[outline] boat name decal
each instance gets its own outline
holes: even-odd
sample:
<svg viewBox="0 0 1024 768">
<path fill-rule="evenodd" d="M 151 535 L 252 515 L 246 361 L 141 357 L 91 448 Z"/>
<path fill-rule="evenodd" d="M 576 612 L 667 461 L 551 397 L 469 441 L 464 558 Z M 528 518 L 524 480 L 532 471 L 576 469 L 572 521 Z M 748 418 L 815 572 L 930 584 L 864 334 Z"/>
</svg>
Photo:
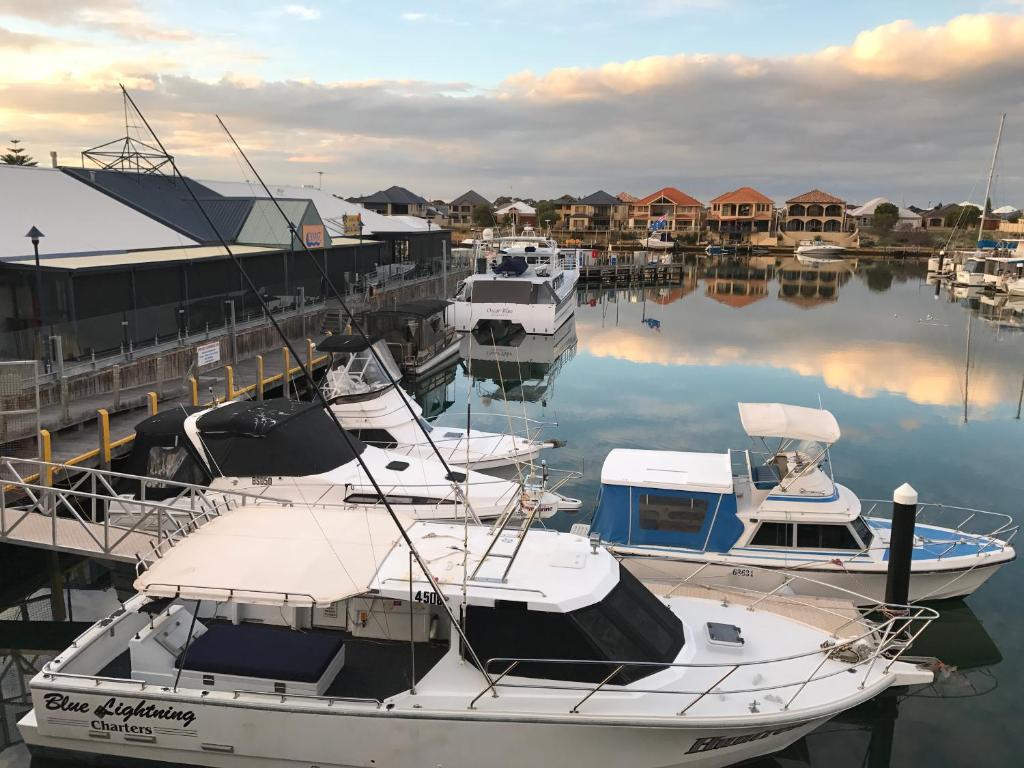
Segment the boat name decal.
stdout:
<svg viewBox="0 0 1024 768">
<path fill-rule="evenodd" d="M 696 739 L 691 747 L 687 750 L 687 754 L 704 752 L 752 742 L 781 734 L 799 727 L 799 725 L 790 726 L 737 736 L 705 737 Z"/>
<path fill-rule="evenodd" d="M 133 720 L 160 720 L 177 722 L 188 728 L 193 724 L 197 716 L 193 710 L 178 709 L 170 705 L 161 706 L 148 702 L 144 699 L 134 702 L 120 702 L 115 698 L 109 698 L 90 712 L 98 719 L 92 722 L 92 727 L 102 730 L 121 730 L 121 728 L 110 728 L 111 724 L 104 722 L 104 718 L 119 719 L 128 732 L 137 732 L 131 724 Z M 91 706 L 88 702 L 77 701 L 66 695 L 58 693 L 49 693 L 44 696 L 45 708 L 50 711 L 89 714 Z"/>
</svg>

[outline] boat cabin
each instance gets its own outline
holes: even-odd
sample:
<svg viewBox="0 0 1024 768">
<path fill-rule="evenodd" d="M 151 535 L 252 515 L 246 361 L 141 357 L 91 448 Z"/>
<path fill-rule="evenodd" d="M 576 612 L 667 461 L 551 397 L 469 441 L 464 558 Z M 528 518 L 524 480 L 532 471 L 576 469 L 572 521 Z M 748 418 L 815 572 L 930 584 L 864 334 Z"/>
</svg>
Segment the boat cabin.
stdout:
<svg viewBox="0 0 1024 768">
<path fill-rule="evenodd" d="M 445 300 L 419 299 L 400 303 L 391 308 L 378 310 L 365 315 L 361 321 L 370 337 L 383 339 L 404 373 L 412 373 L 423 364 L 434 358 L 456 341 L 455 330 L 445 321 L 445 311 L 449 302 Z"/>
</svg>

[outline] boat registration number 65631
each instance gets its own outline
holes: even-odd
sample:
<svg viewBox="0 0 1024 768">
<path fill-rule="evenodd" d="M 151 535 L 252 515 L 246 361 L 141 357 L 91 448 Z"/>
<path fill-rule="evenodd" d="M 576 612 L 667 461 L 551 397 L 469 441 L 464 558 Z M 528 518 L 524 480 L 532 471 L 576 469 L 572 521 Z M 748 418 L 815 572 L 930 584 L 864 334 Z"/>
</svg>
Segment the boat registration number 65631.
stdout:
<svg viewBox="0 0 1024 768">
<path fill-rule="evenodd" d="M 444 603 L 445 598 L 435 592 L 426 590 L 424 591 L 417 591 L 414 596 L 414 601 L 417 602 L 433 605 L 440 605 Z"/>
</svg>

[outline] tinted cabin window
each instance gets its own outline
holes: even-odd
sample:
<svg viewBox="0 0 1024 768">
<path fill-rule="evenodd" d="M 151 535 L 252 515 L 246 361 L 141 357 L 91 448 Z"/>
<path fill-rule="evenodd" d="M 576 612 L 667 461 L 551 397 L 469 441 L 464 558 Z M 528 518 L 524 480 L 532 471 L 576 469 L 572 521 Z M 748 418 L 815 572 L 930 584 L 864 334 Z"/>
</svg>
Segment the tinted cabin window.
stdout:
<svg viewBox="0 0 1024 768">
<path fill-rule="evenodd" d="M 396 447 L 397 443 L 393 436 L 387 430 L 381 429 L 362 429 L 351 431 L 358 439 L 367 444 L 382 448 L 392 448 Z"/>
<path fill-rule="evenodd" d="M 642 494 L 639 500 L 639 523 L 641 528 L 648 530 L 695 533 L 702 529 L 708 510 L 707 500 L 651 494 Z"/>
<path fill-rule="evenodd" d="M 620 565 L 618 583 L 602 601 L 566 614 L 528 610 L 524 603 L 497 600 L 494 608 L 470 605 L 467 614 L 467 634 L 480 660 L 485 663 L 492 658 L 538 658 L 595 661 L 607 660 L 609 664 L 519 664 L 513 672 L 514 676 L 585 682 L 597 682 L 603 679 L 622 661 L 673 662 L 685 642 L 681 621 L 667 607 Z M 662 669 L 653 666 L 627 668 L 612 680 L 612 684 L 627 684 L 641 679 Z M 489 668 L 494 674 L 503 671 L 509 665 L 498 662 Z"/>
<path fill-rule="evenodd" d="M 839 549 L 860 549 L 847 525 L 809 524 L 799 524 L 798 529 L 798 546 L 808 548 Z"/>
<path fill-rule="evenodd" d="M 753 537 L 751 544 L 755 546 L 769 546 L 788 547 L 793 545 L 792 523 L 777 523 L 769 522 L 762 524 Z"/>
<path fill-rule="evenodd" d="M 874 537 L 873 533 L 862 517 L 858 517 L 853 522 L 853 526 L 865 548 L 870 548 L 872 542 Z"/>
</svg>

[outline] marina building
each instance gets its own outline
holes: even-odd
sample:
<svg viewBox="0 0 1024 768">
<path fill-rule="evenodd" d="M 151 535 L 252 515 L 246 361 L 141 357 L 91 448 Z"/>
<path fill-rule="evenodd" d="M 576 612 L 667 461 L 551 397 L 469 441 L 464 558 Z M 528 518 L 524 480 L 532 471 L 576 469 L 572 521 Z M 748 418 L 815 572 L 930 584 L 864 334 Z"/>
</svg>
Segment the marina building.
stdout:
<svg viewBox="0 0 1024 768">
<path fill-rule="evenodd" d="M 775 211 L 773 201 L 765 195 L 751 187 L 745 186 L 730 192 L 726 193 L 712 200 L 708 217 L 709 230 L 723 242 L 751 242 L 757 244 L 773 240 Z"/>
<path fill-rule="evenodd" d="M 659 190 L 631 203 L 629 207 L 629 228 L 647 231 L 652 222 L 664 218 L 665 224 L 662 229 L 672 232 L 680 232 L 697 231 L 701 228 L 704 209 L 704 205 L 694 198 L 674 187 L 667 187 Z"/>
</svg>

